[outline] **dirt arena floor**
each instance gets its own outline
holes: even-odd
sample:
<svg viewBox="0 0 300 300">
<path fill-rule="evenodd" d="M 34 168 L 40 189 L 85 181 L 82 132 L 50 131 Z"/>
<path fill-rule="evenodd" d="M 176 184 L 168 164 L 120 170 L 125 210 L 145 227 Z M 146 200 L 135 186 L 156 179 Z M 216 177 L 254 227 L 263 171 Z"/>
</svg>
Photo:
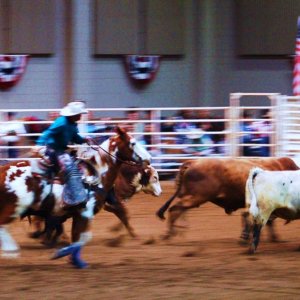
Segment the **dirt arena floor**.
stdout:
<svg viewBox="0 0 300 300">
<path fill-rule="evenodd" d="M 54 249 L 47 249 L 37 241 L 29 238 L 27 234 L 31 229 L 26 221 L 16 221 L 11 227 L 11 232 L 20 245 L 22 250 L 20 258 L 14 260 L 1 258 L 0 300 L 7 299 L 268 299 L 300 299 L 300 252 L 297 251 L 300 244 L 300 222 L 296 221 L 286 225 L 280 219 L 276 223 L 276 228 L 280 238 L 280 243 L 272 243 L 268 241 L 267 230 L 263 231 L 261 243 L 255 256 L 246 254 L 247 248 L 238 244 L 241 227 L 239 211 L 228 217 L 223 210 L 211 204 L 207 204 L 188 213 L 180 224 L 186 227 L 180 230 L 180 234 L 168 241 L 160 239 L 166 229 L 166 223 L 156 218 L 155 212 L 174 190 L 173 182 L 162 182 L 163 194 L 158 198 L 141 194 L 137 195 L 127 204 L 131 217 L 131 221 L 140 238 L 136 239 L 129 238 L 124 229 L 120 232 L 111 232 L 111 227 L 116 224 L 116 218 L 107 212 L 98 213 L 93 225 L 93 239 L 83 251 L 83 258 L 90 264 L 89 268 L 82 270 L 74 269 L 65 258 L 53 261 L 49 259 L 53 253 Z"/>
</svg>

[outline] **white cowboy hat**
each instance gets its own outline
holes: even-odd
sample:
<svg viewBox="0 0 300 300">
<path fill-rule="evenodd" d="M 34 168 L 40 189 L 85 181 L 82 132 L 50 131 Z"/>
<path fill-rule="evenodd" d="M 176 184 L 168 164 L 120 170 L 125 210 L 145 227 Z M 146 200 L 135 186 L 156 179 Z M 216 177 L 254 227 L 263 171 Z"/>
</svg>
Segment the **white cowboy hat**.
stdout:
<svg viewBox="0 0 300 300">
<path fill-rule="evenodd" d="M 85 109 L 85 104 L 82 102 L 78 101 L 74 101 L 67 104 L 66 106 L 61 109 L 60 114 L 60 115 L 65 116 L 72 116 L 80 114 L 85 114 L 89 112 Z"/>
</svg>

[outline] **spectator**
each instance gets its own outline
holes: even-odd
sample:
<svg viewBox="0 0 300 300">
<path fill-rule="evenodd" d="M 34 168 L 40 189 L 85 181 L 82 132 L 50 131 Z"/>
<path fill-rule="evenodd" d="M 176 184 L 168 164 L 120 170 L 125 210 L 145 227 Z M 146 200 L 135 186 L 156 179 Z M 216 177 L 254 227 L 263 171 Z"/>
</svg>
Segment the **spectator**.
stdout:
<svg viewBox="0 0 300 300">
<path fill-rule="evenodd" d="M 161 131 L 164 132 L 174 132 L 176 125 L 173 121 L 175 118 L 173 117 L 162 117 L 163 118 L 161 119 L 165 121 L 161 123 Z"/>
<path fill-rule="evenodd" d="M 18 146 L 23 139 L 20 135 L 21 134 L 25 134 L 26 132 L 25 128 L 22 122 L 19 121 L 15 119 L 16 113 L 14 112 L 10 112 L 6 113 L 6 123 L 1 125 L 0 130 L 1 136 L 2 134 L 1 141 L 4 145 L 5 144 L 10 147 L 13 146 Z M 8 148 L 7 153 L 9 158 L 17 158 L 19 155 L 19 150 L 15 148 Z"/>
<path fill-rule="evenodd" d="M 220 154 L 225 155 L 227 151 L 226 150 L 225 146 L 217 146 L 217 145 L 226 143 L 225 142 L 225 135 L 221 133 L 219 134 L 212 134 L 211 137 L 213 142 L 215 146 L 214 149 L 214 153 L 216 154 Z M 225 130 L 225 124 L 223 121 L 220 121 L 216 122 L 211 122 L 211 125 L 209 129 L 207 130 L 210 132 L 221 132 Z M 224 118 L 224 112 L 222 116 L 220 113 L 217 115 L 210 115 L 209 117 L 212 119 L 220 119 Z"/>
<path fill-rule="evenodd" d="M 135 123 L 134 121 L 141 120 L 140 113 L 138 110 L 133 110 L 126 111 L 126 117 L 129 121 L 133 121 L 133 122 L 127 124 L 126 127 L 127 130 L 132 133 L 143 132 L 144 132 L 145 127 L 143 123 Z M 138 141 L 143 144 L 146 144 L 146 142 L 143 135 L 139 134 L 140 135 L 135 134 L 134 136 L 136 139 Z"/>
<path fill-rule="evenodd" d="M 27 133 L 30 134 L 42 133 L 49 125 L 47 124 L 26 124 L 25 127 Z M 44 120 L 37 118 L 39 117 L 33 116 L 23 117 L 23 121 L 44 121 Z M 39 136 L 29 136 L 28 138 L 30 143 L 33 144 L 34 144 L 38 137 Z"/>
<path fill-rule="evenodd" d="M 210 122 L 203 122 L 197 130 L 199 132 L 198 134 L 194 134 L 188 135 L 187 136 L 193 144 L 203 144 L 203 147 L 202 145 L 193 147 L 187 150 L 192 151 L 193 155 L 204 156 L 208 156 L 214 153 L 214 147 L 211 146 L 215 143 L 214 142 L 210 133 L 209 135 L 209 132 L 212 126 Z"/>
<path fill-rule="evenodd" d="M 254 112 L 249 110 L 244 110 L 243 114 L 243 118 L 244 120 L 241 124 L 241 131 L 243 131 L 243 133 L 241 141 L 244 144 L 248 144 L 253 143 L 253 120 L 249 120 L 254 118 Z M 243 156 L 254 156 L 255 152 L 254 154 L 253 147 L 251 146 L 243 146 Z"/>
<path fill-rule="evenodd" d="M 254 131 L 257 131 L 258 133 L 254 135 L 254 138 L 257 143 L 265 144 L 269 144 L 270 142 L 270 133 L 267 133 L 272 130 L 272 125 L 270 121 L 269 122 L 270 116 L 270 110 L 266 109 L 265 109 L 263 110 L 262 110 L 260 118 L 264 120 L 262 121 L 257 121 L 253 123 L 253 127 Z M 269 156 L 270 154 L 270 147 L 268 146 L 258 146 L 257 153 L 260 156 Z"/>
<path fill-rule="evenodd" d="M 50 121 L 53 121 L 57 118 L 59 117 L 59 111 L 50 111 L 49 113 L 48 111 L 48 117 L 46 118 Z"/>
<path fill-rule="evenodd" d="M 143 119 L 146 120 L 150 120 L 150 122 L 145 122 L 144 125 L 144 132 L 146 132 L 150 133 L 154 131 L 155 131 L 155 123 L 154 125 L 151 121 L 151 111 L 145 111 L 144 114 Z M 144 135 L 144 138 L 145 144 L 150 145 L 152 142 L 152 135 Z"/>
<path fill-rule="evenodd" d="M 262 121 L 253 121 L 255 120 L 244 121 L 242 125 L 242 130 L 244 133 L 242 140 L 243 144 L 255 144 L 257 145 L 243 146 L 243 156 L 270 156 L 270 150 L 269 146 L 261 146 L 256 144 L 269 144 L 270 140 L 270 137 L 268 133 L 261 133 L 262 131 L 267 132 L 265 131 L 270 131 L 271 127 L 271 123 L 267 119 L 269 118 L 269 110 L 263 110 L 261 118 L 266 120 Z M 244 111 L 244 119 L 254 119 L 254 113 L 250 111 Z M 244 134 L 248 131 L 249 133 Z"/>
<path fill-rule="evenodd" d="M 179 122 L 175 123 L 174 130 L 177 132 L 187 132 L 194 131 L 197 129 L 197 125 L 195 123 L 191 123 L 190 120 L 193 119 L 194 119 L 194 111 L 190 110 L 182 110 L 180 111 L 179 111 L 175 118 L 178 120 L 182 120 L 182 122 Z M 189 137 L 186 135 L 178 135 L 177 140 L 178 140 L 177 143 L 182 144 L 189 143 L 191 142 Z"/>
</svg>

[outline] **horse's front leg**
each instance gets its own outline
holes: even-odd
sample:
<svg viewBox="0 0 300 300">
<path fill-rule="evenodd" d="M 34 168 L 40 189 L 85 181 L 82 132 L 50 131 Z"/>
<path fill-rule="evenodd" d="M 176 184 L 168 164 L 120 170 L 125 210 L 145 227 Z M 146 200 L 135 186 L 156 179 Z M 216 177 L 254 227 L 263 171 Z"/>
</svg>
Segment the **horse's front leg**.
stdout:
<svg viewBox="0 0 300 300">
<path fill-rule="evenodd" d="M 29 234 L 30 237 L 34 239 L 38 239 L 39 238 L 45 233 L 44 224 L 44 219 L 38 216 L 33 216 L 32 221 L 31 221 L 33 226 L 35 230 Z"/>
<path fill-rule="evenodd" d="M 65 216 L 49 216 L 45 218 L 45 233 L 46 235 L 42 243 L 49 247 L 54 247 L 57 243 L 59 237 L 64 233 L 63 224 L 67 219 L 67 217 Z"/>
<path fill-rule="evenodd" d="M 72 227 L 72 242 L 69 246 L 59 249 L 55 254 L 52 259 L 57 259 L 66 256 L 70 255 L 71 263 L 76 267 L 81 269 L 85 268 L 89 265 L 81 259 L 81 251 L 83 246 L 91 239 L 92 235 L 90 231 L 89 231 L 91 219 L 85 217 L 79 213 L 73 216 Z"/>
<path fill-rule="evenodd" d="M 129 220 L 129 219 L 126 207 L 120 202 L 117 202 L 112 205 L 110 204 L 105 204 L 104 209 L 105 210 L 109 212 L 111 212 L 117 216 L 122 223 L 126 228 L 131 237 L 135 238 L 136 237 L 137 237 L 132 226 L 130 225 Z"/>
</svg>

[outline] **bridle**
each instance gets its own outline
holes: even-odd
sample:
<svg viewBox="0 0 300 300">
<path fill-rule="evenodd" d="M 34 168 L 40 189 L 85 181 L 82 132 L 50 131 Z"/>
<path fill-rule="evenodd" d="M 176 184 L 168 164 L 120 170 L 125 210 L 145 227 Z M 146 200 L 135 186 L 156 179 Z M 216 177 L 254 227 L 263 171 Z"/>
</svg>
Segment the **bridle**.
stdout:
<svg viewBox="0 0 300 300">
<path fill-rule="evenodd" d="M 90 138 L 90 139 L 93 143 L 93 145 L 92 145 L 89 143 L 87 143 L 93 150 L 98 152 L 101 157 L 101 152 L 99 151 L 100 149 L 111 157 L 115 159 L 117 161 L 124 164 L 131 165 L 142 165 L 142 159 L 137 153 L 136 155 L 138 156 L 139 162 L 133 161 L 126 161 L 113 154 L 112 154 L 108 151 L 99 145 L 99 144 L 94 138 Z"/>
</svg>

